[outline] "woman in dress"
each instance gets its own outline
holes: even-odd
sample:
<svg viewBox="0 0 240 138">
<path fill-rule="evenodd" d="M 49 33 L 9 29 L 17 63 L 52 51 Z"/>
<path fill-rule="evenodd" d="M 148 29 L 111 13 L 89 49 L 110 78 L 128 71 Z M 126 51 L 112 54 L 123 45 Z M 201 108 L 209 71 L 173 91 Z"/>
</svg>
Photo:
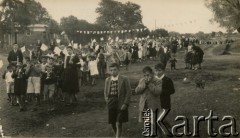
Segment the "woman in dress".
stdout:
<svg viewBox="0 0 240 138">
<path fill-rule="evenodd" d="M 142 62 L 143 52 L 143 47 L 141 42 L 139 42 L 138 45 L 138 53 L 139 61 Z"/>
<path fill-rule="evenodd" d="M 77 63 L 79 62 L 79 57 L 74 54 L 73 53 L 73 48 L 71 47 L 67 47 L 67 49 L 68 55 L 65 55 L 64 65 L 63 78 L 63 92 L 67 93 L 69 95 L 70 99 L 70 103 L 69 105 L 73 104 L 74 100 L 75 98 L 76 100 L 75 94 L 79 92 L 78 74 L 78 70 L 77 65 L 78 67 Z"/>
<path fill-rule="evenodd" d="M 134 43 L 134 45 L 132 49 L 133 49 L 132 55 L 132 59 L 134 63 L 138 60 L 139 56 L 138 55 L 138 49 L 139 51 L 137 43 Z"/>
</svg>

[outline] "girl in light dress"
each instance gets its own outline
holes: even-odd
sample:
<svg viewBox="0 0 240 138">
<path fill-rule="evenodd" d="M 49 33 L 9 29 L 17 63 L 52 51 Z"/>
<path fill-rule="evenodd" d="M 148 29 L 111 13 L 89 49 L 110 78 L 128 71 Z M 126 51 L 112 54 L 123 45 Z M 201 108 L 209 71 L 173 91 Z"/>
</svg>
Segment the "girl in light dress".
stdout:
<svg viewBox="0 0 240 138">
<path fill-rule="evenodd" d="M 91 61 L 88 62 L 88 66 L 90 71 L 90 75 L 92 79 L 92 83 L 90 84 L 95 85 L 96 85 L 96 78 L 99 73 L 98 70 L 97 65 L 97 61 L 94 56 L 89 56 L 89 60 Z"/>
<path fill-rule="evenodd" d="M 138 57 L 140 62 L 142 62 L 143 52 L 143 48 L 142 43 L 139 42 L 138 45 Z"/>
</svg>

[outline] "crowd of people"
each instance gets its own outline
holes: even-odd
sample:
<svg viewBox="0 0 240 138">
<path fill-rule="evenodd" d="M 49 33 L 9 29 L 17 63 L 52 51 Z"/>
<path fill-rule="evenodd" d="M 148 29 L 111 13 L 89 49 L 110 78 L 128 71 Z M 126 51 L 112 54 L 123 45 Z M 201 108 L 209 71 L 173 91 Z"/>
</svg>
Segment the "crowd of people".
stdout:
<svg viewBox="0 0 240 138">
<path fill-rule="evenodd" d="M 18 44 L 13 44 L 13 48 L 9 53 L 7 59 L 9 63 L 6 70 L 3 75 L 6 82 L 6 91 L 8 95 L 8 99 L 12 105 L 19 105 L 21 112 L 31 108 L 31 111 L 36 111 L 43 102 L 47 102 L 49 112 L 55 110 L 56 102 L 61 101 L 65 102 L 69 106 L 73 105 L 77 100 L 76 96 L 80 89 L 88 85 L 95 86 L 98 78 L 103 81 L 106 77 L 104 91 L 104 96 L 108 109 L 108 123 L 111 124 L 114 132 L 117 137 L 122 136 L 122 123 L 128 122 L 128 108 L 130 103 L 130 99 L 132 91 L 128 77 L 121 75 L 120 70 L 131 70 L 130 64 L 140 64 L 148 60 L 156 62 L 155 70 L 148 66 L 143 67 L 143 76 L 139 81 L 134 93 L 140 95 L 139 106 L 139 121 L 143 122 L 143 112 L 149 109 L 153 110 L 160 109 L 167 110 L 171 109 L 171 96 L 175 91 L 173 82 L 165 73 L 168 63 L 170 63 L 170 70 L 178 69 L 176 65 L 180 60 L 177 53 L 181 50 L 184 54 L 184 61 L 186 65 L 185 69 L 197 70 L 202 68 L 201 64 L 203 61 L 204 51 L 198 46 L 199 42 L 197 39 L 181 38 L 161 38 L 159 39 L 149 39 L 133 40 L 126 42 L 110 42 L 106 43 L 100 42 L 92 42 L 84 46 L 77 47 L 70 43 L 68 46 L 57 44 L 50 44 L 47 50 L 43 50 L 41 41 L 37 41 L 36 47 L 29 46 L 27 50 L 22 51 Z M 161 132 L 153 132 L 158 135 Z M 165 124 L 169 123 L 165 120 Z"/>
<path fill-rule="evenodd" d="M 185 60 L 186 64 L 186 69 L 200 69 L 204 52 L 194 44 L 198 43 L 196 39 L 162 38 L 159 39 L 149 39 L 133 40 L 126 43 L 124 42 L 112 42 L 108 43 L 98 42 L 93 42 L 81 47 L 74 47 L 71 43 L 67 46 L 58 44 L 58 45 L 51 43 L 47 50 L 43 51 L 41 42 L 39 39 L 34 48 L 31 44 L 25 52 L 21 50 L 17 43 L 13 45 L 13 50 L 9 51 L 8 60 L 9 64 L 3 76 L 6 82 L 6 89 L 8 94 L 8 98 L 12 105 L 20 104 L 20 111 L 26 111 L 26 102 L 30 102 L 34 103 L 33 111 L 37 110 L 38 105 L 40 105 L 41 101 L 45 101 L 49 102 L 49 110 L 54 110 L 54 101 L 58 100 L 65 101 L 67 105 L 72 105 L 76 100 L 76 94 L 80 91 L 80 87 L 83 87 L 87 85 L 96 85 L 96 79 L 100 78 L 101 79 L 106 78 L 109 74 L 109 66 L 113 63 L 119 64 L 121 68 L 128 70 L 130 65 L 136 63 L 140 63 L 147 60 L 158 60 L 164 65 L 165 69 L 169 61 L 172 69 L 176 69 L 176 54 L 179 49 L 186 49 L 186 56 Z M 57 47 L 61 51 L 56 51 Z"/>
</svg>

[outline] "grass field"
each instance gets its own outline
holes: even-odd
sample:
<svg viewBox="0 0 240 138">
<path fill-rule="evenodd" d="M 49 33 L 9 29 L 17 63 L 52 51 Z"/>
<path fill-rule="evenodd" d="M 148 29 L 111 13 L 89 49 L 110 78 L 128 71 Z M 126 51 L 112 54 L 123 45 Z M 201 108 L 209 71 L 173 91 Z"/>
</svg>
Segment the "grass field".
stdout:
<svg viewBox="0 0 240 138">
<path fill-rule="evenodd" d="M 217 45 L 206 46 L 202 46 L 205 52 L 202 70 L 195 71 L 189 70 L 184 70 L 183 52 L 179 52 L 178 56 L 177 70 L 171 71 L 168 65 L 166 75 L 173 79 L 176 91 L 172 98 L 172 109 L 167 119 L 173 125 L 179 123 L 174 121 L 176 116 L 181 115 L 188 117 L 190 125 L 190 131 L 192 131 L 193 125 L 193 116 L 208 116 L 210 111 L 213 110 L 213 114 L 218 116 L 220 121 L 214 123 L 215 132 L 218 132 L 219 125 L 224 124 L 221 120 L 224 115 L 231 115 L 237 120 L 237 130 L 240 132 L 239 124 L 240 120 L 240 90 L 232 90 L 235 88 L 240 88 L 240 81 L 238 80 L 240 72 L 239 55 L 218 55 L 225 46 Z M 33 112 L 29 111 L 18 113 L 18 107 L 13 107 L 6 101 L 5 85 L 1 79 L 0 116 L 1 120 L 1 124 L 3 127 L 4 135 L 16 137 L 113 137 L 114 135 L 109 124 L 107 124 L 107 113 L 103 96 L 104 79 L 97 79 L 97 85 L 93 87 L 91 86 L 82 87 L 78 97 L 78 105 L 70 108 L 59 102 L 56 111 L 49 113 L 46 108 L 46 104 L 42 105 L 40 110 Z M 142 137 L 142 124 L 138 122 L 138 107 L 139 95 L 133 95 L 131 99 L 129 122 L 124 125 L 123 137 Z M 145 62 L 131 65 L 131 68 L 127 71 L 122 70 L 121 73 L 129 77 L 133 88 L 135 88 L 138 81 L 142 76 L 142 68 L 147 65 L 152 67 L 159 61 L 147 61 Z M 206 81 L 206 86 L 204 90 L 196 89 L 195 86 L 194 79 L 197 75 L 201 75 Z M 200 122 L 200 137 L 207 137 L 207 122 Z M 182 81 L 184 77 L 188 77 L 191 82 L 185 85 Z M 232 48 L 232 51 L 239 48 L 239 41 L 237 41 Z M 5 55 L 1 54 L 1 56 L 6 62 Z"/>
</svg>

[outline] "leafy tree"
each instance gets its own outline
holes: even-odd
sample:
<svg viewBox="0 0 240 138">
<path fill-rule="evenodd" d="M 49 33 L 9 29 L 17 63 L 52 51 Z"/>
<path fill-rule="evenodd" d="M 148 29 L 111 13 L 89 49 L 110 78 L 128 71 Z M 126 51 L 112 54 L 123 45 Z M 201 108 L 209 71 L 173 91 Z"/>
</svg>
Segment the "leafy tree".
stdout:
<svg viewBox="0 0 240 138">
<path fill-rule="evenodd" d="M 96 23 L 108 27 L 106 28 L 117 29 L 129 29 L 133 27 L 138 24 L 142 24 L 142 17 L 140 7 L 139 5 L 129 2 L 128 2 L 125 4 L 112 0 L 103 0 L 99 3 L 99 7 L 96 10 L 96 11 L 99 15 L 97 18 L 97 19 Z"/>
<path fill-rule="evenodd" d="M 168 33 L 170 35 L 168 36 L 176 37 L 180 35 L 180 33 L 173 31 L 172 31 Z"/>
<path fill-rule="evenodd" d="M 53 34 L 53 33 L 60 34 L 61 32 L 60 26 L 59 25 L 55 20 L 51 19 L 50 18 L 47 22 L 48 28 L 49 28 L 49 32 Z"/>
<path fill-rule="evenodd" d="M 25 7 L 24 4 L 17 0 L 3 0 L 1 4 L 0 2 L 0 6 L 2 7 L 1 16 L 0 29 L 5 33 L 10 33 L 15 32 L 15 28 L 16 26 L 25 27 L 29 24 L 30 24 L 30 21 L 28 17 L 28 12 Z"/>
<path fill-rule="evenodd" d="M 25 0 L 24 3 L 25 6 L 27 11 L 29 11 L 28 15 L 31 21 L 31 24 L 37 24 L 42 23 L 44 24 L 49 23 L 49 19 L 51 18 L 46 9 L 47 8 L 42 7 L 41 3 L 37 2 L 34 0 Z"/>
<path fill-rule="evenodd" d="M 211 32 L 211 37 L 215 37 L 216 36 L 216 32 L 212 31 L 214 32 Z"/>
<path fill-rule="evenodd" d="M 237 29 L 239 33 L 240 31 L 240 21 L 239 23 L 240 15 L 240 1 L 238 0 L 205 0 L 205 5 L 210 9 L 211 9 L 214 14 L 214 18 L 210 20 L 212 21 L 210 22 L 214 22 L 214 21 L 220 24 L 221 27 L 225 27 L 230 32 L 235 30 Z"/>
<path fill-rule="evenodd" d="M 28 25 L 33 24 L 42 24 L 40 23 L 48 24 L 52 24 L 53 22 L 47 11 L 40 3 L 33 0 L 24 0 L 24 2 L 23 2 L 19 0 L 3 0 L 0 4 L 0 5 L 2 8 L 2 10 L 0 16 L 1 20 L 0 24 L 0 28 L 2 29 L 4 33 L 12 33 L 16 31 L 17 28 L 18 30 L 19 31 L 24 31 Z M 55 24 L 56 26 L 56 21 Z"/>
<path fill-rule="evenodd" d="M 60 25 L 61 29 L 64 30 L 71 42 L 72 39 L 75 42 L 85 44 L 90 41 L 91 41 L 91 38 L 101 37 L 99 35 L 95 34 L 88 35 L 84 34 L 80 34 L 80 33 L 76 31 L 94 31 L 103 29 L 104 31 L 103 27 L 102 27 L 98 25 L 88 23 L 86 20 L 80 20 L 76 17 L 71 15 L 71 16 L 61 18 Z"/>
<path fill-rule="evenodd" d="M 68 35 L 69 39 L 73 40 L 77 32 L 75 31 L 79 30 L 80 24 L 79 26 L 80 22 L 77 18 L 77 17 L 70 15 L 72 16 L 66 17 L 61 18 L 60 24 L 63 31 L 64 30 L 67 35 Z"/>
<path fill-rule="evenodd" d="M 150 34 L 153 35 L 156 37 L 168 37 L 169 35 L 167 30 L 163 29 L 157 29 L 155 30 Z"/>
</svg>

